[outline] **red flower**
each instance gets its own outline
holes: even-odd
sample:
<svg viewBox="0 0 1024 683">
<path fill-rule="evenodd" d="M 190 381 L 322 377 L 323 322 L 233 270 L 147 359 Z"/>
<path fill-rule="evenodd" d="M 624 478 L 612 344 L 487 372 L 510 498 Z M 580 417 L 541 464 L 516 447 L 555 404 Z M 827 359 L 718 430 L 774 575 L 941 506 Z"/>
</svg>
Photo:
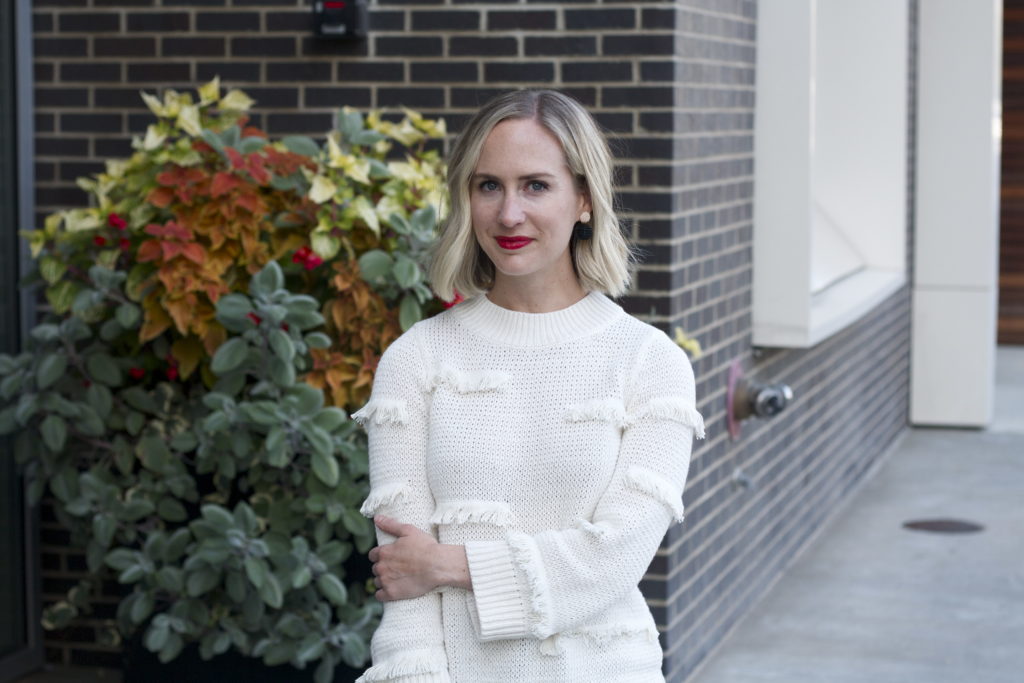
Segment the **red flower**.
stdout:
<svg viewBox="0 0 1024 683">
<path fill-rule="evenodd" d="M 246 317 L 252 321 L 255 325 L 259 325 L 262 321 L 261 317 L 253 312 L 246 313 Z"/>
<path fill-rule="evenodd" d="M 455 298 L 452 300 L 443 302 L 443 306 L 447 309 L 452 307 L 465 300 L 460 293 L 456 289 L 455 294 Z"/>
<path fill-rule="evenodd" d="M 179 374 L 178 368 L 176 366 L 172 366 L 166 369 L 166 373 L 167 379 L 173 381 L 177 379 Z"/>
<path fill-rule="evenodd" d="M 121 238 L 119 241 L 119 247 L 122 251 L 126 251 L 130 249 L 131 245 L 131 241 L 127 238 Z"/>
<path fill-rule="evenodd" d="M 289 325 L 286 323 L 282 323 L 281 325 L 281 329 L 287 332 L 288 331 L 290 330 Z"/>
<path fill-rule="evenodd" d="M 133 379 L 137 380 L 141 380 L 145 375 L 145 370 L 141 368 L 137 367 L 133 367 L 129 369 L 129 374 Z"/>
<path fill-rule="evenodd" d="M 314 254 L 310 254 L 305 260 L 303 264 L 304 268 L 308 271 L 313 269 L 322 264 L 323 262 L 322 258 Z"/>
<path fill-rule="evenodd" d="M 93 241 L 95 245 L 101 247 L 105 245 L 107 241 L 106 238 L 100 235 L 93 236 Z"/>
<path fill-rule="evenodd" d="M 127 222 L 121 217 L 115 213 L 109 213 L 108 216 L 108 224 L 109 226 L 118 230 L 125 230 L 127 226 Z"/>
<path fill-rule="evenodd" d="M 310 247 L 304 246 L 294 252 L 292 259 L 292 263 L 304 263 L 309 257 L 312 253 Z"/>
</svg>

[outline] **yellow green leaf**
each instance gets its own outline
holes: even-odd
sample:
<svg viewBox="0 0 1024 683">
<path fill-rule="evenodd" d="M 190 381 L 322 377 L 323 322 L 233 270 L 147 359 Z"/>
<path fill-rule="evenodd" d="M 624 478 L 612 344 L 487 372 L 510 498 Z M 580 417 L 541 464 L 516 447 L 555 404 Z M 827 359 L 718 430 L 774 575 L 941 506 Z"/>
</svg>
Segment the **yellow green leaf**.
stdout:
<svg viewBox="0 0 1024 683">
<path fill-rule="evenodd" d="M 181 127 L 185 132 L 194 137 L 201 135 L 202 130 L 199 115 L 199 109 L 197 105 L 188 105 L 181 108 L 177 118 L 177 125 Z"/>
<path fill-rule="evenodd" d="M 157 148 L 161 146 L 165 140 L 167 136 L 159 131 L 157 124 L 151 124 L 147 129 L 145 138 L 142 143 L 143 149 L 149 151 Z"/>
<path fill-rule="evenodd" d="M 330 260 L 337 254 L 340 249 L 340 240 L 328 233 L 313 233 L 310 237 L 310 241 L 312 249 L 316 254 L 325 260 Z"/>
<path fill-rule="evenodd" d="M 221 100 L 219 104 L 221 109 L 244 111 L 248 111 L 255 102 L 250 98 L 241 90 L 236 89 L 228 92 Z"/>
<path fill-rule="evenodd" d="M 215 76 L 213 80 L 199 87 L 198 91 L 201 99 L 201 104 L 206 104 L 218 101 L 220 98 L 220 85 L 219 76 Z"/>
<path fill-rule="evenodd" d="M 336 188 L 333 182 L 325 176 L 318 175 L 313 178 L 312 185 L 308 195 L 311 200 L 319 204 L 327 201 L 333 197 L 336 191 Z"/>
<path fill-rule="evenodd" d="M 74 232 L 97 229 L 101 226 L 101 222 L 97 212 L 92 209 L 74 209 L 64 213 L 64 223 L 65 229 L 69 232 Z"/>
<path fill-rule="evenodd" d="M 380 233 L 380 226 L 378 217 L 375 208 L 365 196 L 360 195 L 352 202 L 351 207 L 355 210 L 357 214 L 375 234 L 379 237 Z"/>
<path fill-rule="evenodd" d="M 156 116 L 160 117 L 165 116 L 165 107 L 156 96 L 150 94 L 143 91 L 139 91 L 143 100 L 148 107 Z"/>
</svg>

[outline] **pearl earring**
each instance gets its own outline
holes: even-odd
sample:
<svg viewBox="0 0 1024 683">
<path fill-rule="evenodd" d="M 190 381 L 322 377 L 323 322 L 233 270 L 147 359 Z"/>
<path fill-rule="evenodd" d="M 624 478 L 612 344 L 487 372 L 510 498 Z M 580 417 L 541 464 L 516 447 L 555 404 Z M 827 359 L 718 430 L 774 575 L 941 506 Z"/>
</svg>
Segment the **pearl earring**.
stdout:
<svg viewBox="0 0 1024 683">
<path fill-rule="evenodd" d="M 591 220 L 591 214 L 585 210 L 581 215 L 579 221 L 574 224 L 574 236 L 579 240 L 588 240 L 592 238 L 593 234 L 593 227 L 587 223 Z"/>
</svg>

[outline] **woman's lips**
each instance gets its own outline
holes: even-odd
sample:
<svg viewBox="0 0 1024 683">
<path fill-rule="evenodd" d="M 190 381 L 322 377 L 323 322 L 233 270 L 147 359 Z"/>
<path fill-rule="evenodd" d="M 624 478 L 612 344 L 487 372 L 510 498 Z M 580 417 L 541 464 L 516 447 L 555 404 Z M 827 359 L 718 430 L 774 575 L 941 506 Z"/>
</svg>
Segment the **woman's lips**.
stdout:
<svg viewBox="0 0 1024 683">
<path fill-rule="evenodd" d="M 502 249 L 511 250 L 516 250 L 526 246 L 533 241 L 532 238 L 524 237 L 514 236 L 512 237 L 497 237 L 496 240 L 498 244 Z"/>
</svg>

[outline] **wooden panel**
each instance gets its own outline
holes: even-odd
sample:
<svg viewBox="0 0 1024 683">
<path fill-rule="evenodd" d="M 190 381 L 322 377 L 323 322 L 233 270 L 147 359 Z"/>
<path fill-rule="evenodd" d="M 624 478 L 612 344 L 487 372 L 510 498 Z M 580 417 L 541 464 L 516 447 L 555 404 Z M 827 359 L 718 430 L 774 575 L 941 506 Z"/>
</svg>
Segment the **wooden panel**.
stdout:
<svg viewBox="0 0 1024 683">
<path fill-rule="evenodd" d="M 1000 255 L 998 341 L 1002 344 L 1024 344 L 1024 0 L 1004 0 L 1003 80 L 1002 87 L 1003 113 L 1003 132 L 1001 182 Z"/>
</svg>

